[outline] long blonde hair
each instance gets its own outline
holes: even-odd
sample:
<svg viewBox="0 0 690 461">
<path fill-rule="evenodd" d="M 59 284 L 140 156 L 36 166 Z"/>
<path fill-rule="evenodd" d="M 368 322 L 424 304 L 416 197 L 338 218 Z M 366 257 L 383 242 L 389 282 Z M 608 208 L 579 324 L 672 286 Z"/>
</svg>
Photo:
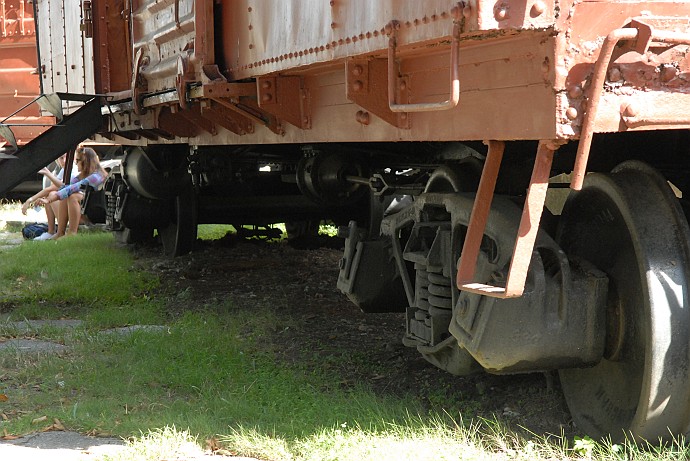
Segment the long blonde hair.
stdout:
<svg viewBox="0 0 690 461">
<path fill-rule="evenodd" d="M 75 157 L 77 158 L 77 162 L 80 167 L 79 170 L 79 178 L 84 179 L 95 172 L 99 172 L 105 179 L 107 176 L 107 172 L 102 168 L 97 153 L 91 148 L 81 146 L 77 148 Z"/>
</svg>

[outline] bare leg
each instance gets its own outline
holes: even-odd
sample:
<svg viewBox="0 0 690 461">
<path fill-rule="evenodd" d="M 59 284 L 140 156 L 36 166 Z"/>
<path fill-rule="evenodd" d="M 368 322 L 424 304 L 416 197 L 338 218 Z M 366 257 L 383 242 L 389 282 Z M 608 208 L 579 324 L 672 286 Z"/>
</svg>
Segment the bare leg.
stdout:
<svg viewBox="0 0 690 461">
<path fill-rule="evenodd" d="M 48 227 L 48 233 L 52 234 L 56 234 L 56 218 L 58 207 L 58 203 L 51 203 L 45 207 L 45 211 L 47 219 Z"/>
<path fill-rule="evenodd" d="M 57 215 L 57 232 L 53 238 L 59 238 L 65 235 L 66 230 L 67 226 L 68 216 L 68 199 L 57 201 L 58 212 Z"/>
<path fill-rule="evenodd" d="M 69 224 L 68 234 L 73 235 L 77 234 L 81 218 L 81 205 L 80 203 L 83 197 L 83 193 L 75 193 L 66 199 L 67 205 Z"/>
</svg>

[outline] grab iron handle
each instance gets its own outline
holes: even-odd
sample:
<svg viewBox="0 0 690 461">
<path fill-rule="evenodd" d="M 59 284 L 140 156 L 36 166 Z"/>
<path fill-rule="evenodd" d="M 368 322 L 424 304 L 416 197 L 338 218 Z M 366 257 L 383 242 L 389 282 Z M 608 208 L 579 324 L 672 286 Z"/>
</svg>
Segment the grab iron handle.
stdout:
<svg viewBox="0 0 690 461">
<path fill-rule="evenodd" d="M 460 95 L 459 70 L 458 71 L 459 55 L 459 44 L 460 26 L 459 22 L 455 19 L 453 29 L 451 46 L 450 71 L 450 98 L 443 102 L 403 104 L 396 101 L 396 96 L 398 75 L 395 60 L 396 56 L 397 42 L 396 33 L 397 27 L 393 26 L 390 33 L 388 52 L 388 97 L 389 107 L 392 112 L 423 112 L 449 110 L 458 106 Z"/>
</svg>

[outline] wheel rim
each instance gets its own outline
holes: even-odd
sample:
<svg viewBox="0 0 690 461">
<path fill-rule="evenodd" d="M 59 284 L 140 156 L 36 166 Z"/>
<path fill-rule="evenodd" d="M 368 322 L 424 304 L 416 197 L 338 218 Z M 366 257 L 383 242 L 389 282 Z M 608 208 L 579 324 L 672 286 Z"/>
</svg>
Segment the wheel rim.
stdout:
<svg viewBox="0 0 690 461">
<path fill-rule="evenodd" d="M 630 434 L 639 439 L 654 440 L 684 432 L 688 422 L 690 325 L 687 270 L 690 266 L 688 244 L 690 233 L 677 201 L 663 178 L 655 171 L 639 162 L 626 162 L 615 169 L 611 175 L 589 175 L 581 192 L 567 202 L 561 222 L 559 241 L 569 256 L 582 258 L 594 264 L 609 276 L 609 293 L 607 305 L 607 334 L 604 358 L 596 366 L 585 369 L 560 370 L 561 382 L 568 406 L 578 427 L 594 437 L 610 436 L 617 441 Z"/>
</svg>

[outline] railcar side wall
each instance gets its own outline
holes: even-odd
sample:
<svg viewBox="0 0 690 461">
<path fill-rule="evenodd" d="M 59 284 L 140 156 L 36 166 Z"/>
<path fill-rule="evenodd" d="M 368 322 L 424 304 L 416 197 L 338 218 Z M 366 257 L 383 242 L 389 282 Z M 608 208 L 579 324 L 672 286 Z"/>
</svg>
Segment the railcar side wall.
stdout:
<svg viewBox="0 0 690 461">
<path fill-rule="evenodd" d="M 96 93 L 117 93 L 112 99 L 126 102 L 112 107 L 107 136 L 122 143 L 179 142 L 201 145 L 361 141 L 387 141 L 555 139 L 567 141 L 579 137 L 592 93 L 605 92 L 594 122 L 595 132 L 689 127 L 681 112 L 690 104 L 687 45 L 669 46 L 652 41 L 643 46 L 630 39 L 623 40 L 610 61 L 599 65 L 612 70 L 601 88 L 590 87 L 605 38 L 614 31 L 627 28 L 688 34 L 690 2 L 560 2 L 539 0 L 505 1 L 424 1 L 309 0 L 276 2 L 249 0 L 226 2 L 179 0 L 152 1 L 93 0 L 90 9 L 82 11 L 82 30 L 93 29 L 94 76 L 85 63 L 85 88 L 92 84 Z M 441 103 L 452 98 L 451 78 L 457 64 L 460 103 L 452 109 L 418 112 L 414 108 L 391 110 L 396 105 Z M 65 22 L 38 19 L 47 32 L 72 34 L 78 28 Z M 70 82 L 45 72 L 43 81 L 47 91 L 61 89 Z M 648 110 L 638 117 L 620 111 L 630 105 Z M 68 58 L 59 55 L 55 62 L 69 71 Z M 82 39 L 86 57 L 91 39 Z M 458 64 L 452 58 L 457 46 Z"/>
</svg>

